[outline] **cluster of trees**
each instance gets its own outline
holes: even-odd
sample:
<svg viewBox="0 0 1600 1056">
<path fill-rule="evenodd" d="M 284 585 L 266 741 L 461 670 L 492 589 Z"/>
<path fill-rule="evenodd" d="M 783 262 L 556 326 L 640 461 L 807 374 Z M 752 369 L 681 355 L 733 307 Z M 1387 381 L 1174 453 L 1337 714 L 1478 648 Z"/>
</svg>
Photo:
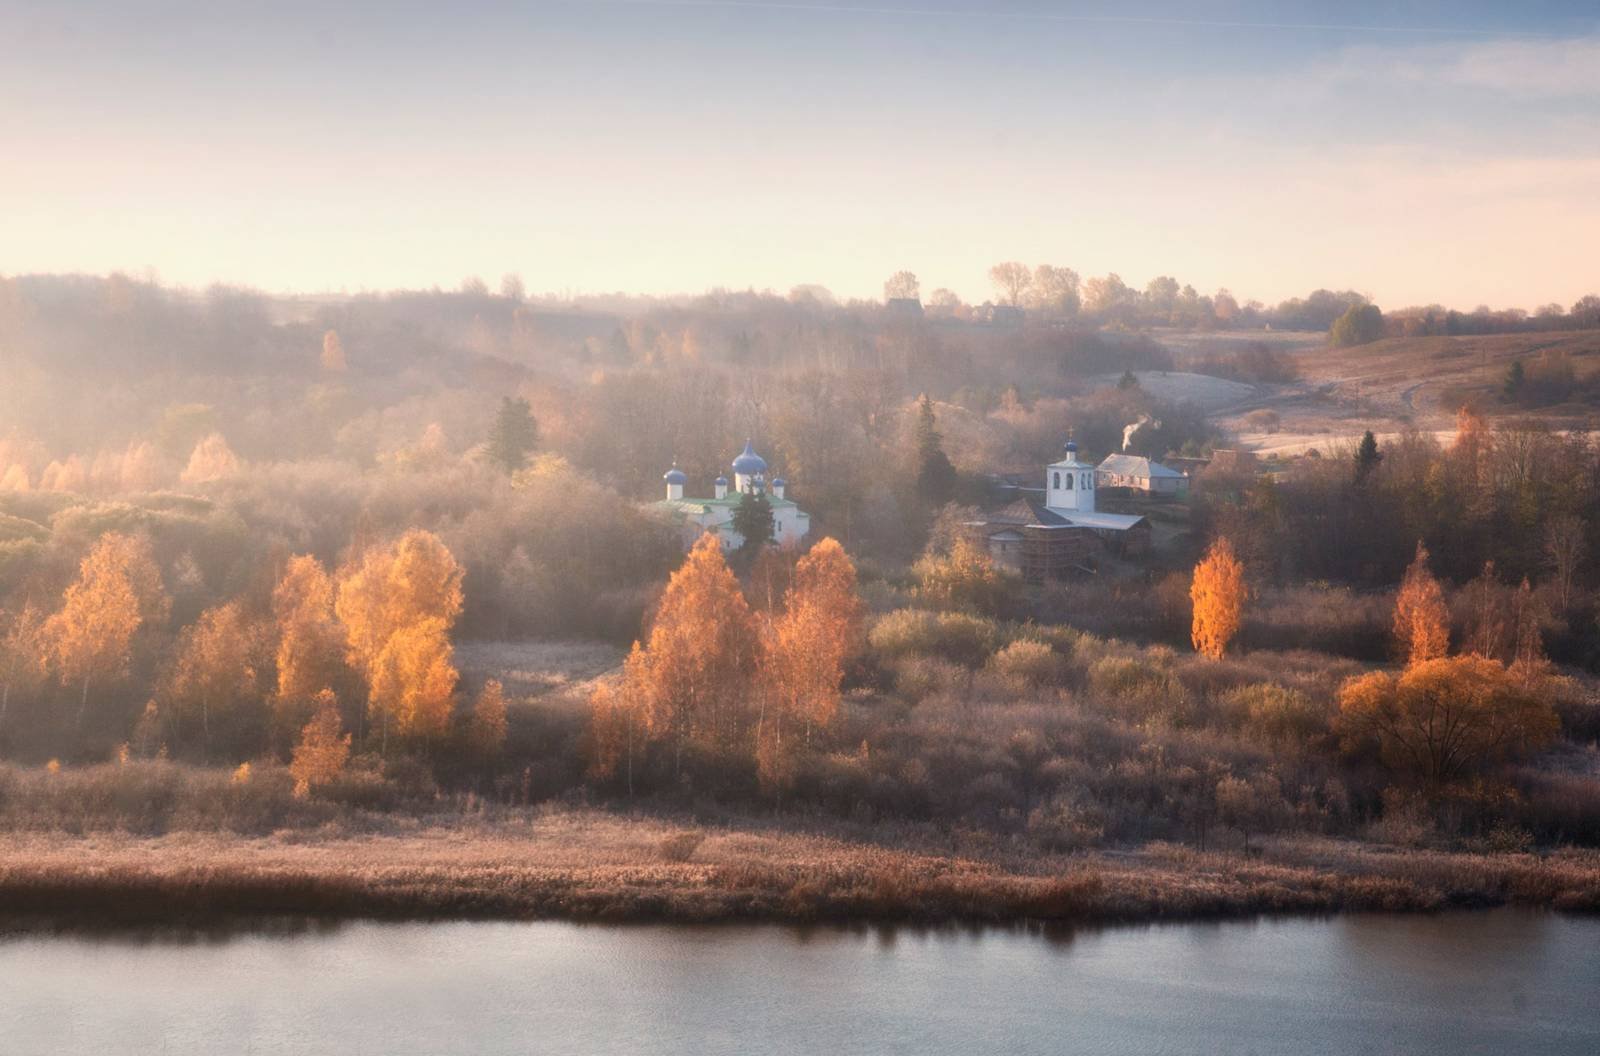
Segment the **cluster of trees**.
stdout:
<svg viewBox="0 0 1600 1056">
<path fill-rule="evenodd" d="M 0 742 L 47 744 L 58 754 L 92 753 L 105 740 L 121 740 L 124 753 L 178 755 L 205 760 L 291 755 L 306 788 L 338 775 L 332 761 L 348 755 L 351 730 L 365 747 L 387 755 L 390 739 L 425 754 L 455 738 L 491 754 L 504 734 L 504 710 L 497 685 L 490 688 L 469 720 L 460 706 L 450 633 L 462 606 L 462 569 L 438 537 L 414 529 L 393 542 L 369 544 L 334 576 L 309 554 L 289 557 L 270 591 L 251 591 L 203 610 L 174 636 L 165 633 L 173 605 L 148 538 L 107 531 L 92 545 L 53 613 L 30 604 L 0 616 Z"/>
<path fill-rule="evenodd" d="M 767 607 L 751 606 L 712 532 L 699 539 L 664 591 L 644 641 L 635 641 L 619 683 L 598 686 L 591 699 L 591 774 L 603 779 L 621 776 L 631 796 L 642 773 L 660 780 L 678 780 L 691 775 L 713 783 L 735 783 L 739 774 L 754 771 L 764 787 L 781 791 L 791 778 L 795 756 L 825 734 L 837 717 L 846 663 L 859 648 L 863 609 L 856 592 L 856 568 L 836 540 L 822 539 L 787 570 L 761 569 L 755 580 L 787 579 L 780 608 L 770 596 Z M 767 562 L 785 565 L 793 556 L 768 550 Z"/>
<path fill-rule="evenodd" d="M 1167 275 L 1151 279 L 1143 289 L 1129 285 L 1116 273 L 1084 279 L 1074 269 L 1047 264 L 1031 266 L 1014 260 L 993 264 L 988 273 L 996 300 L 975 306 L 966 304 L 951 290 L 940 287 L 929 296 L 927 309 L 936 318 L 985 321 L 993 317 L 993 305 L 1024 309 L 1042 320 L 1081 319 L 1089 323 L 1122 327 L 1169 327 L 1204 330 L 1272 327 L 1280 329 L 1325 330 L 1349 307 L 1367 302 L 1358 292 L 1318 290 L 1305 299 L 1290 299 L 1273 308 L 1254 300 L 1242 303 L 1225 287 L 1208 296 Z M 914 272 L 900 270 L 884 283 L 885 301 L 919 298 L 921 285 Z"/>
<path fill-rule="evenodd" d="M 1577 587 L 1591 583 L 1600 546 L 1600 524 L 1593 515 L 1600 502 L 1600 448 L 1588 434 L 1557 431 L 1541 421 L 1509 418 L 1489 420 L 1472 411 L 1461 412 L 1456 437 L 1446 446 L 1430 434 L 1410 432 L 1381 440 L 1369 435 L 1355 451 L 1330 450 L 1295 462 L 1284 472 L 1269 476 L 1223 471 L 1204 475 L 1196 489 L 1199 517 L 1212 532 L 1228 535 L 1250 566 L 1275 583 L 1322 579 L 1376 586 L 1399 582 L 1420 538 L 1436 556 L 1444 576 L 1459 583 L 1475 578 L 1492 561 L 1500 578 L 1548 584 L 1568 605 L 1577 599 Z"/>
</svg>

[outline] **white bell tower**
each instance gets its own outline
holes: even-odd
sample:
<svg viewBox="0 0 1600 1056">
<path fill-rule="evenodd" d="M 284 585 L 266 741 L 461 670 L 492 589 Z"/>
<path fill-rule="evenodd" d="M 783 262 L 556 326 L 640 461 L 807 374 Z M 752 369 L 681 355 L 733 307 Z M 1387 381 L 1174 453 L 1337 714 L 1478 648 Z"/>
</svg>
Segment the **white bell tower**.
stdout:
<svg viewBox="0 0 1600 1056">
<path fill-rule="evenodd" d="M 1064 460 L 1046 467 L 1046 506 L 1054 511 L 1087 513 L 1095 512 L 1095 466 L 1079 461 L 1076 442 L 1069 439 L 1065 446 Z"/>
</svg>

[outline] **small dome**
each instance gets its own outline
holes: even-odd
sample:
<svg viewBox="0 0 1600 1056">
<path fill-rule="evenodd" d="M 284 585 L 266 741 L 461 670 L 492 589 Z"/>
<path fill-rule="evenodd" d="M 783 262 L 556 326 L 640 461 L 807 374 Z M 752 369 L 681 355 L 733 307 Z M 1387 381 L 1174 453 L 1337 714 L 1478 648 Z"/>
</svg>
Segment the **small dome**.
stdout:
<svg viewBox="0 0 1600 1056">
<path fill-rule="evenodd" d="M 786 482 L 784 478 L 778 476 L 771 481 L 772 486 L 780 488 L 786 486 Z"/>
<path fill-rule="evenodd" d="M 1070 455 L 1077 455 L 1078 447 L 1074 439 L 1069 439 L 1064 446 L 1065 451 Z"/>
<path fill-rule="evenodd" d="M 753 475 L 766 472 L 767 464 L 763 458 L 754 452 L 751 441 L 747 439 L 746 445 L 742 453 L 734 459 L 731 467 L 736 474 L 747 475 Z"/>
<path fill-rule="evenodd" d="M 687 479 L 686 475 L 674 463 L 673 467 L 665 473 L 663 479 L 667 484 L 682 485 L 686 483 Z"/>
<path fill-rule="evenodd" d="M 725 476 L 719 475 L 714 482 L 715 485 L 721 487 L 727 487 L 729 482 Z"/>
</svg>

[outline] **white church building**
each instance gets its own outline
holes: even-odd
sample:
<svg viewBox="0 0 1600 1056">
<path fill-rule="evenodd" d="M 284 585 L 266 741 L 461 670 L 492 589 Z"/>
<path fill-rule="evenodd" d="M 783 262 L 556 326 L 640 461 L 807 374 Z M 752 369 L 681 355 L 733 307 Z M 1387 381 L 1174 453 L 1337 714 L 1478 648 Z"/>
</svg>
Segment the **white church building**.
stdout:
<svg viewBox="0 0 1600 1056">
<path fill-rule="evenodd" d="M 1080 461 L 1076 442 L 1069 439 L 1065 445 L 1065 458 L 1046 468 L 1044 509 L 1073 525 L 1091 529 L 1108 541 L 1119 541 L 1142 529 L 1148 530 L 1148 523 L 1143 516 L 1096 511 L 1096 499 L 1098 466 Z"/>
<path fill-rule="evenodd" d="M 1044 488 L 1016 487 L 1017 501 L 964 525 L 972 537 L 986 546 L 993 560 L 1035 582 L 1094 571 L 1096 551 L 1103 550 L 1127 558 L 1148 551 L 1152 534 L 1149 521 L 1143 516 L 1102 512 L 1096 509 L 1096 467 L 1079 459 L 1076 442 L 1067 441 L 1064 459 L 1045 467 Z"/>
<path fill-rule="evenodd" d="M 731 492 L 728 479 L 721 475 L 714 481 L 712 498 L 690 498 L 683 495 L 688 476 L 674 464 L 664 475 L 666 498 L 650 505 L 651 509 L 680 525 L 685 548 L 690 547 L 706 531 L 715 531 L 725 551 L 743 546 L 743 536 L 733 528 L 733 514 L 746 494 L 765 494 L 771 508 L 774 528 L 773 543 L 785 547 L 798 545 L 810 530 L 810 516 L 786 497 L 786 481 L 780 477 L 767 481 L 767 464 L 747 439 L 744 451 L 732 461 L 733 481 Z"/>
</svg>

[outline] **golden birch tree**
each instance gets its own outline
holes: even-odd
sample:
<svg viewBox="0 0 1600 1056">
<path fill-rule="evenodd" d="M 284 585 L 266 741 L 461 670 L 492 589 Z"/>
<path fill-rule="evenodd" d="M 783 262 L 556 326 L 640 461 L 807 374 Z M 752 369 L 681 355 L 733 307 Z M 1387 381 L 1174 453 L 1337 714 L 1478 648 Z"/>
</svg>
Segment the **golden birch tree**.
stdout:
<svg viewBox="0 0 1600 1056">
<path fill-rule="evenodd" d="M 1449 615 L 1441 587 L 1428 568 L 1429 553 L 1419 540 L 1413 562 L 1405 571 L 1396 601 L 1393 624 L 1394 635 L 1400 652 L 1408 666 L 1445 656 L 1449 647 Z"/>
<path fill-rule="evenodd" d="M 812 729 L 830 725 L 838 712 L 845 660 L 859 646 L 863 608 L 856 592 L 856 575 L 853 563 L 837 541 L 826 537 L 798 561 L 782 615 L 769 623 L 760 668 L 761 713 L 756 726 L 758 768 L 765 782 L 779 783 L 785 755 L 785 726 L 796 723 L 805 729 L 808 740 Z"/>
<path fill-rule="evenodd" d="M 457 678 L 448 633 L 462 607 L 462 569 L 441 541 L 430 532 L 414 529 L 392 545 L 369 548 L 340 581 L 334 608 L 345 633 L 349 660 L 367 676 L 370 712 L 379 725 L 386 746 L 390 726 L 403 735 L 426 739 L 443 733 L 448 724 L 451 698 Z"/>
<path fill-rule="evenodd" d="M 78 579 L 65 591 L 62 608 L 47 620 L 42 631 L 48 648 L 51 666 L 63 684 L 79 686 L 78 722 L 82 720 L 91 686 L 96 679 L 109 681 L 127 673 L 134 635 L 144 623 L 164 619 L 171 606 L 160 583 L 160 576 L 143 541 L 116 533 L 104 534 L 81 563 Z"/>
<path fill-rule="evenodd" d="M 215 714 L 234 709 L 257 693 L 261 644 L 259 630 L 250 622 L 239 603 L 234 601 L 206 610 L 180 637 L 172 679 L 172 693 L 180 716 L 200 715 L 203 750 L 209 755 L 212 719 Z"/>
<path fill-rule="evenodd" d="M 197 444 L 180 479 L 185 484 L 207 483 L 230 476 L 238 472 L 239 460 L 220 433 L 211 433 Z"/>
<path fill-rule="evenodd" d="M 736 578 L 726 564 L 718 537 L 708 532 L 697 542 L 664 590 L 642 659 L 634 665 L 637 684 L 628 687 L 647 710 L 646 728 L 652 736 L 669 738 L 674 744 L 675 766 L 680 765 L 682 748 L 693 740 L 715 749 L 739 745 L 749 732 L 748 690 L 758 645 L 752 614 Z"/>
<path fill-rule="evenodd" d="M 294 747 L 289 770 L 295 782 L 294 791 L 296 796 L 305 797 L 315 786 L 333 781 L 341 774 L 350 754 L 351 735 L 342 731 L 337 701 L 331 690 L 318 693 L 316 714 L 302 729 L 298 745 Z"/>
<path fill-rule="evenodd" d="M 47 645 L 44 635 L 44 620 L 38 610 L 30 603 L 10 617 L 0 638 L 0 725 L 3 725 L 11 701 L 16 694 L 36 689 L 43 681 L 47 673 Z"/>
<path fill-rule="evenodd" d="M 276 652 L 277 684 L 275 698 L 280 711 L 290 711 L 301 703 L 311 701 L 321 690 L 332 688 L 343 670 L 344 637 L 334 614 L 334 583 L 317 559 L 309 555 L 291 557 L 274 591 L 272 603 L 278 641 Z"/>
<path fill-rule="evenodd" d="M 1242 563 L 1236 558 L 1231 542 L 1225 537 L 1219 537 L 1195 569 L 1190 594 L 1193 607 L 1191 637 L 1195 650 L 1210 659 L 1220 659 L 1240 628 L 1247 591 Z"/>
</svg>

